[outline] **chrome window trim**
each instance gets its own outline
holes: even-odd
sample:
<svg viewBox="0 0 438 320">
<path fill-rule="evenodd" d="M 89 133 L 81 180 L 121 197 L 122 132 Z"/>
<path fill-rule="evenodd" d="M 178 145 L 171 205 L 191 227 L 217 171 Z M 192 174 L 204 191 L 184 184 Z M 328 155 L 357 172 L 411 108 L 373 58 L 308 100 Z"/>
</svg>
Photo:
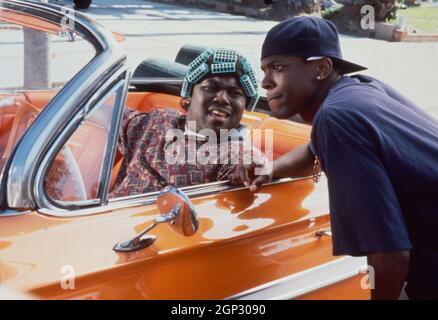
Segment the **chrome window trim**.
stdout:
<svg viewBox="0 0 438 320">
<path fill-rule="evenodd" d="M 119 83 L 123 86 L 122 91 L 116 102 L 115 110 L 114 110 L 111 118 L 111 122 L 110 131 L 108 137 L 107 145 L 105 149 L 105 161 L 102 167 L 101 177 L 104 177 L 103 185 L 100 183 L 98 195 L 101 199 L 101 205 L 106 205 L 108 202 L 109 188 L 110 182 L 115 156 L 117 151 L 118 139 L 122 120 L 125 108 L 125 104 L 127 97 L 131 75 L 130 70 L 126 70 L 125 79 Z"/>
<path fill-rule="evenodd" d="M 155 204 L 160 191 L 158 191 L 149 193 L 111 199 L 110 198 L 108 204 L 96 207 L 73 210 L 68 210 L 50 207 L 43 207 L 37 211 L 45 215 L 54 217 L 67 218 L 89 216 L 107 213 L 114 210 Z M 244 186 L 238 186 L 230 184 L 229 181 L 220 181 L 206 184 L 184 187 L 180 188 L 190 199 L 205 196 L 214 195 L 220 192 L 234 192 L 248 188 Z M 264 185 L 266 186 L 312 179 L 312 177 L 300 177 L 298 178 L 285 178 L 279 179 Z"/>
<path fill-rule="evenodd" d="M 33 191 L 36 203 L 38 207 L 55 211 L 64 210 L 70 211 L 71 210 L 78 210 L 82 207 L 87 206 L 96 206 L 102 203 L 102 199 L 91 199 L 82 201 L 70 202 L 58 201 L 50 199 L 46 194 L 44 188 L 45 177 L 48 169 L 54 158 L 61 148 L 78 128 L 89 112 L 90 112 L 111 94 L 119 90 L 122 85 L 122 92 L 115 103 L 118 104 L 113 111 L 119 114 L 121 109 L 124 109 L 125 96 L 126 92 L 126 88 L 129 82 L 127 78 L 129 74 L 126 68 L 122 67 L 109 78 L 106 83 L 97 90 L 89 100 L 85 106 L 80 110 L 53 143 L 45 154 L 37 171 L 35 177 L 35 181 Z M 108 151 L 113 152 L 112 157 L 115 153 L 112 147 L 109 151 L 106 146 L 105 151 L 105 158 L 108 158 Z M 108 160 L 104 160 L 104 165 L 108 166 L 113 162 Z M 110 129 L 110 131 L 117 130 L 118 126 Z M 67 209 L 69 206 L 70 210 Z"/>
<path fill-rule="evenodd" d="M 36 172 L 45 153 L 52 143 L 58 133 L 64 130 L 65 124 L 70 122 L 86 100 L 92 95 L 95 88 L 99 88 L 114 71 L 125 64 L 126 57 L 110 32 L 84 15 L 75 12 L 74 20 L 75 24 L 75 31 L 79 30 L 96 49 L 96 56 L 66 84 L 50 102 L 35 120 L 19 142 L 6 165 L 2 175 L 1 185 L 6 191 L 6 200 L 2 194 L 1 203 L 6 204 L 9 208 L 22 209 L 33 209 L 37 207 L 36 201 L 33 197 L 33 182 Z M 0 4 L 11 9 L 29 14 L 45 14 L 45 19 L 57 23 L 65 16 L 61 11 L 61 7 L 53 5 L 41 4 L 18 1 L 3 0 Z"/>
<path fill-rule="evenodd" d="M 75 24 L 73 31 L 77 32 L 82 37 L 90 42 L 95 48 L 98 54 L 99 53 L 107 49 L 107 41 L 106 36 L 101 35 L 109 32 L 101 25 L 80 12 L 79 11 L 75 11 L 71 8 L 65 11 L 65 6 L 62 6 L 49 3 L 24 1 L 20 0 L 0 0 L 0 8 L 2 7 L 6 9 L 17 11 L 57 24 L 61 23 L 63 18 L 69 13 L 73 11 L 75 15 L 69 15 L 68 19 Z"/>
<path fill-rule="evenodd" d="M 187 186 L 179 188 L 180 190 L 189 195 L 198 196 L 202 196 L 203 193 L 210 194 L 213 192 L 220 192 L 237 191 L 245 189 L 249 189 L 242 185 L 234 185 L 229 182 L 229 180 L 225 180 L 223 181 L 219 181 L 202 184 Z M 264 184 L 264 186 L 280 184 L 290 182 L 305 180 L 314 178 L 311 176 L 305 176 L 307 177 L 286 178 L 274 179 L 272 182 Z M 110 199 L 110 203 L 113 202 L 125 200 L 133 200 L 143 198 L 147 195 L 152 195 L 156 194 L 158 195 L 161 191 L 151 192 L 151 193 L 135 195 L 116 198 Z"/>
<path fill-rule="evenodd" d="M 297 298 L 328 286 L 335 284 L 364 272 L 367 268 L 367 259 L 364 257 L 357 257 L 346 256 L 329 262 L 291 275 L 256 287 L 242 292 L 226 298 L 224 300 L 285 300 Z"/>
<path fill-rule="evenodd" d="M 10 217 L 24 215 L 30 214 L 33 211 L 27 210 L 23 211 L 11 209 L 8 209 L 0 211 L 0 219 L 4 217 Z"/>
<path fill-rule="evenodd" d="M 136 77 L 131 79 L 130 84 L 133 85 L 138 85 L 159 84 L 179 85 L 181 86 L 183 82 L 183 79 L 176 78 L 152 77 L 146 77 L 138 78 L 140 77 Z"/>
<path fill-rule="evenodd" d="M 21 88 L 12 89 L 12 90 L 9 88 L 0 88 L 0 94 L 9 93 L 13 92 L 15 94 L 24 94 L 30 92 L 39 92 L 52 91 L 56 92 L 59 91 L 58 88 L 33 88 L 27 89 L 20 87 Z"/>
</svg>

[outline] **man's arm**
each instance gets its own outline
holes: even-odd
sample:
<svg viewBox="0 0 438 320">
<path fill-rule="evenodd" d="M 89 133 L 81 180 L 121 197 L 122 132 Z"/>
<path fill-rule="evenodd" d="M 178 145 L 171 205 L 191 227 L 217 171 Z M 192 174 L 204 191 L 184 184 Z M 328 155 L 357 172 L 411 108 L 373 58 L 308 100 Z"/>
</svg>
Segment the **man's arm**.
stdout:
<svg viewBox="0 0 438 320">
<path fill-rule="evenodd" d="M 398 299 L 404 284 L 409 268 L 410 253 L 407 249 L 403 251 L 381 253 L 374 253 L 368 254 L 368 264 L 373 267 L 373 271 L 370 275 L 370 280 L 374 280 L 374 287 L 371 291 L 371 300 L 392 299 Z M 374 279 L 371 278 L 374 275 Z"/>
<path fill-rule="evenodd" d="M 238 165 L 233 173 L 229 177 L 232 183 L 237 184 L 244 184 L 254 191 L 264 183 L 267 183 L 271 181 L 273 177 L 276 178 L 303 176 L 307 176 L 312 174 L 313 170 L 314 156 L 309 147 L 309 143 L 296 148 L 288 153 L 272 162 L 272 170 L 271 174 L 255 176 L 254 172 L 257 165 L 255 164 Z"/>
<path fill-rule="evenodd" d="M 279 178 L 288 177 L 307 176 L 312 174 L 313 170 L 314 158 L 315 158 L 309 147 L 309 143 L 298 147 L 274 161 L 273 170 L 273 177 Z"/>
</svg>

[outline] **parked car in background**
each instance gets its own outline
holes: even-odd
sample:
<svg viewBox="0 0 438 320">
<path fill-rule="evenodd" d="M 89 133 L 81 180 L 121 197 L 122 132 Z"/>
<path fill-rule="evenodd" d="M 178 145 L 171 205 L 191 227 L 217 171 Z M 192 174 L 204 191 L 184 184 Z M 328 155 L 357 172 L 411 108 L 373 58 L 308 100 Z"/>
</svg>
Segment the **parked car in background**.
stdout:
<svg viewBox="0 0 438 320">
<path fill-rule="evenodd" d="M 0 7 L 0 145 L 0 285 L 33 297 L 54 299 L 368 299 L 369 291 L 364 285 L 366 261 L 362 258 L 334 257 L 332 251 L 327 187 L 324 177 L 316 185 L 310 177 L 277 180 L 253 193 L 244 187 L 235 186 L 223 181 L 118 198 L 109 197 L 121 163 L 116 147 L 122 114 L 126 106 L 145 112 L 157 108 L 170 107 L 182 111 L 179 96 L 183 72 L 192 48 L 183 48 L 176 61 L 164 66 L 162 60 L 150 57 L 131 75 L 125 56 L 112 33 L 80 13 L 68 16 L 56 5 L 20 1 L 0 0 Z M 272 118 L 267 113 L 266 99 L 262 98 L 254 112 L 245 112 L 242 122 L 250 135 L 256 128 L 262 132 L 257 144 L 266 152 L 263 131 L 273 130 L 273 156 L 277 157 L 308 141 L 311 127 L 300 123 Z M 43 78 L 45 67 L 49 71 Z"/>
<path fill-rule="evenodd" d="M 74 0 L 75 8 L 78 9 L 86 9 L 91 5 L 92 1 L 93 0 Z"/>
</svg>

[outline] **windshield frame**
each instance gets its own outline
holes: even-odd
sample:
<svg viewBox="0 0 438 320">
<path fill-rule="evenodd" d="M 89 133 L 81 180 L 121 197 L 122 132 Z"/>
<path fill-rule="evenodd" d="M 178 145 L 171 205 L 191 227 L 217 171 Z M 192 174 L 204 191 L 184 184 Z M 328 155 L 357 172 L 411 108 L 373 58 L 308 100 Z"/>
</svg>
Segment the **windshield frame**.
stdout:
<svg viewBox="0 0 438 320">
<path fill-rule="evenodd" d="M 2 208 L 22 210 L 35 209 L 37 205 L 33 189 L 33 185 L 36 172 L 47 150 L 68 123 L 93 94 L 113 73 L 121 68 L 126 68 L 126 57 L 111 32 L 107 30 L 98 23 L 78 12 L 74 12 L 73 16 L 68 16 L 73 22 L 74 29 L 67 30 L 78 34 L 94 47 L 96 54 L 75 76 L 66 83 L 38 116 L 16 145 L 0 176 L 0 204 Z M 45 3 L 34 3 L 11 0 L 0 0 L 0 13 L 4 10 L 12 11 L 39 19 L 60 26 L 67 14 L 63 8 L 59 6 Z"/>
</svg>

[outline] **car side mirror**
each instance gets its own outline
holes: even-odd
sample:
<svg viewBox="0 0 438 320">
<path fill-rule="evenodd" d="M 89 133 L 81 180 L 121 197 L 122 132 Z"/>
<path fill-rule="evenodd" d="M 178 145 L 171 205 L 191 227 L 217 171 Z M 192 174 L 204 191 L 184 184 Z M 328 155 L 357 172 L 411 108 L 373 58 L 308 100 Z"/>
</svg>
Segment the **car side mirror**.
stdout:
<svg viewBox="0 0 438 320">
<path fill-rule="evenodd" d="M 199 227 L 199 220 L 190 199 L 180 190 L 172 186 L 167 186 L 160 194 L 157 199 L 157 205 L 162 215 L 155 219 L 155 223 L 168 222 L 171 228 L 178 233 L 184 236 L 191 236 L 196 233 Z"/>
<path fill-rule="evenodd" d="M 162 214 L 155 218 L 153 224 L 131 239 L 121 241 L 114 246 L 113 250 L 119 252 L 126 252 L 135 251 L 152 245 L 156 241 L 156 236 L 148 234 L 147 233 L 161 223 L 167 222 L 172 229 L 183 236 L 190 236 L 196 233 L 199 227 L 199 221 L 194 208 L 189 198 L 180 190 L 172 186 L 165 187 L 157 198 L 157 207 Z"/>
</svg>

